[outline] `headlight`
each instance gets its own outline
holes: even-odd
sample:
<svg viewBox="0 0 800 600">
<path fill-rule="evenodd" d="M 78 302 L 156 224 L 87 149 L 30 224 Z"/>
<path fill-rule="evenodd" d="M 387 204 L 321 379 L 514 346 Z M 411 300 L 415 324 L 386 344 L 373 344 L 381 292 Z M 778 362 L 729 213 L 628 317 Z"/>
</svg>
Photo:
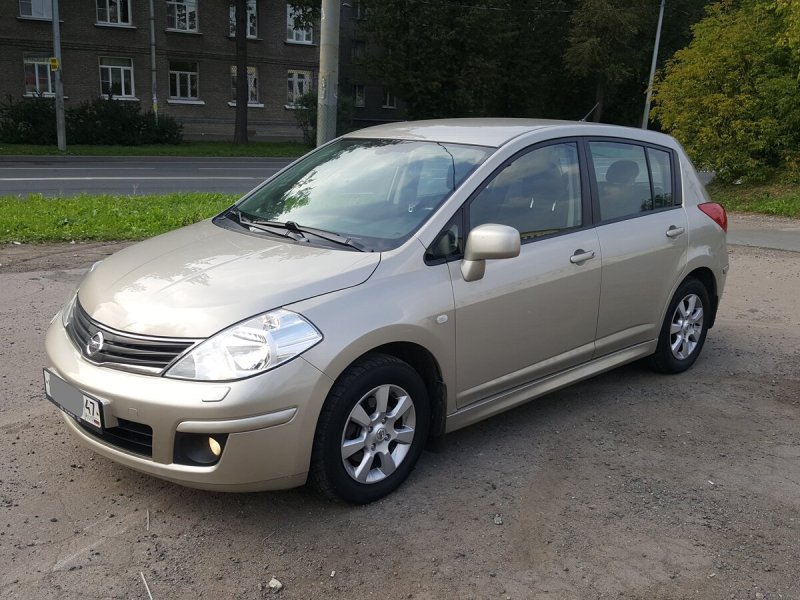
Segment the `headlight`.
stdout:
<svg viewBox="0 0 800 600">
<path fill-rule="evenodd" d="M 221 381 L 245 378 L 271 369 L 299 355 L 320 341 L 323 337 L 312 324 L 296 313 L 281 309 L 262 314 L 220 332 L 198 345 L 166 372 L 166 377 L 206 381 Z"/>
<path fill-rule="evenodd" d="M 73 315 L 75 305 L 77 298 L 77 293 L 75 293 L 65 305 L 62 309 L 61 314 L 61 321 L 64 328 L 67 328 L 71 322 Z"/>
</svg>

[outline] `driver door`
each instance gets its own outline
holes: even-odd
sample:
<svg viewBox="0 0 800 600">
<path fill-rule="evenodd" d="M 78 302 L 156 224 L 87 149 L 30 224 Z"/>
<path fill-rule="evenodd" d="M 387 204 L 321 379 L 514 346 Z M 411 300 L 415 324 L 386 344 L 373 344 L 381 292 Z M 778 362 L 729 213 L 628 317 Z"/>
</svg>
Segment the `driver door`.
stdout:
<svg viewBox="0 0 800 600">
<path fill-rule="evenodd" d="M 601 259 L 597 232 L 591 225 L 586 171 L 581 168 L 577 141 L 561 141 L 523 152 L 512 158 L 494 175 L 467 205 L 467 229 L 486 223 L 510 225 L 520 231 L 522 245 L 519 257 L 487 262 L 485 276 L 478 281 L 464 282 L 458 261 L 448 262 L 455 300 L 456 319 L 457 405 L 459 409 L 510 389 L 589 360 L 593 356 L 600 290 Z"/>
</svg>

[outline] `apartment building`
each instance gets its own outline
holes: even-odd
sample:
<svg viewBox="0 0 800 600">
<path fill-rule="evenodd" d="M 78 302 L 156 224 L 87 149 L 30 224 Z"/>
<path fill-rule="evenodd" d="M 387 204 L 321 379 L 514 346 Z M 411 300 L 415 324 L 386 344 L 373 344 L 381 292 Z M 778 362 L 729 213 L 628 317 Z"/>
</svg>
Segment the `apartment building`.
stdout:
<svg viewBox="0 0 800 600">
<path fill-rule="evenodd" d="M 231 140 L 235 115 L 235 9 L 229 0 L 60 0 L 62 75 L 67 108 L 106 94 L 118 102 L 139 101 L 145 110 L 156 104 L 160 114 L 169 114 L 183 122 L 186 139 Z M 301 136 L 295 117 L 298 97 L 314 89 L 319 67 L 319 35 L 316 27 L 296 28 L 292 4 L 283 0 L 248 0 L 247 14 L 249 111 L 247 132 L 252 140 L 292 140 Z M 0 4 L 0 96 L 16 99 L 37 96 L 51 96 L 54 91 L 54 78 L 47 61 L 52 54 L 52 0 L 3 0 Z M 372 107 L 363 100 L 363 84 L 347 82 L 340 86 L 340 94 L 354 93 L 354 119 L 364 114 L 370 122 L 397 120 L 396 104 L 379 104 L 378 93 Z M 359 18 L 355 11 L 343 11 L 343 20 Z M 354 27 L 345 20 L 342 34 L 351 35 Z M 151 46 L 155 46 L 155 70 L 151 68 Z"/>
</svg>

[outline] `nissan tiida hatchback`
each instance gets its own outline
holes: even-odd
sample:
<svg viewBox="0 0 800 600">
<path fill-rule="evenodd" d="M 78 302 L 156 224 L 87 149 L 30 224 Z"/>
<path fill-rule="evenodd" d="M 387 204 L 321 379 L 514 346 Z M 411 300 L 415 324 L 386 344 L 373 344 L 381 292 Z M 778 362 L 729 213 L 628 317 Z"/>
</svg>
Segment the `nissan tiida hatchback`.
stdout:
<svg viewBox="0 0 800 600">
<path fill-rule="evenodd" d="M 312 480 L 326 495 L 356 503 L 370 502 L 391 492 L 408 476 L 428 441 L 554 390 L 643 357 L 658 371 L 677 374 L 695 363 L 714 320 L 728 270 L 725 211 L 709 199 L 688 158 L 673 137 L 647 131 L 587 123 L 488 119 L 412 122 L 378 126 L 348 134 L 296 161 L 214 218 L 131 246 L 95 265 L 49 328 L 45 342 L 49 364 L 44 373 L 47 397 L 63 410 L 66 427 L 93 451 L 134 469 L 191 487 L 239 492 L 287 488 Z"/>
</svg>

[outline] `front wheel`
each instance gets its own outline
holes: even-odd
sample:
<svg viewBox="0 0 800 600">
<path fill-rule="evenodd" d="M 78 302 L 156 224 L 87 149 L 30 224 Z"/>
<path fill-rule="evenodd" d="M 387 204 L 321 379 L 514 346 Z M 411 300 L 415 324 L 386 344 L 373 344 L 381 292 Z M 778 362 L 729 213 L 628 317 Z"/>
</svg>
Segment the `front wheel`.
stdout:
<svg viewBox="0 0 800 600">
<path fill-rule="evenodd" d="M 710 315 L 706 312 L 710 306 L 708 293 L 704 285 L 697 279 L 690 277 L 683 281 L 670 302 L 661 330 L 656 351 L 649 359 L 650 366 L 658 371 L 671 374 L 685 371 L 692 366 L 702 350 L 707 333 Z"/>
<path fill-rule="evenodd" d="M 318 489 L 331 498 L 358 504 L 368 503 L 387 495 L 401 484 L 412 470 L 423 449 L 427 437 L 430 418 L 429 400 L 425 385 L 415 370 L 405 362 L 389 355 L 371 354 L 361 359 L 345 371 L 331 390 L 321 412 L 316 431 L 311 462 L 311 479 Z"/>
</svg>

